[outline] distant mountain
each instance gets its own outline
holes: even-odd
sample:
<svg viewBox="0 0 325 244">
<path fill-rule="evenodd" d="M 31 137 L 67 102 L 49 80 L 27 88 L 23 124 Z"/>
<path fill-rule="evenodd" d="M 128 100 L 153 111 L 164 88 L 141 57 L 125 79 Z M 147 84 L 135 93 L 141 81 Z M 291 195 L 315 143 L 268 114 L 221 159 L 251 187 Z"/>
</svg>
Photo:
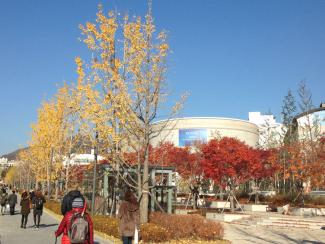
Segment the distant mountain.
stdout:
<svg viewBox="0 0 325 244">
<path fill-rule="evenodd" d="M 0 156 L 6 158 L 10 161 L 11 160 L 17 160 L 18 158 L 19 153 L 22 151 L 27 149 L 27 147 L 25 148 L 19 149 L 10 153 Z"/>
</svg>

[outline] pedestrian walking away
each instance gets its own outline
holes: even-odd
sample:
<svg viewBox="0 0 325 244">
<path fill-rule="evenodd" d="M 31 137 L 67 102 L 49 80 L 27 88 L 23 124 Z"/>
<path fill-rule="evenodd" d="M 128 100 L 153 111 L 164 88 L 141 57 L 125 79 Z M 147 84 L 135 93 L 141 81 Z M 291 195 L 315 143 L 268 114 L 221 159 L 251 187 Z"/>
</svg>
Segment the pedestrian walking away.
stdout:
<svg viewBox="0 0 325 244">
<path fill-rule="evenodd" d="M 56 238 L 63 234 L 61 244 L 79 243 L 86 244 L 93 244 L 94 242 L 93 224 L 90 215 L 86 211 L 86 204 L 82 198 L 75 198 L 71 205 L 72 209 L 65 214 L 55 234 Z"/>
<path fill-rule="evenodd" d="M 71 191 L 65 195 L 62 201 L 61 207 L 61 211 L 62 215 L 65 215 L 68 211 L 72 210 L 72 203 L 75 198 L 81 198 L 85 204 L 85 202 L 84 197 L 82 195 L 80 191 L 76 189 Z"/>
<path fill-rule="evenodd" d="M 135 239 L 135 243 L 139 242 L 137 241 L 139 231 L 140 215 L 139 208 L 137 200 L 135 196 L 131 190 L 127 190 L 124 196 L 124 200 L 120 206 L 118 213 L 119 224 L 119 228 L 123 243 L 124 244 L 132 244 L 132 240 Z"/>
<path fill-rule="evenodd" d="M 14 215 L 15 211 L 15 206 L 17 203 L 17 195 L 15 194 L 15 190 L 13 190 L 11 194 L 10 194 L 8 198 L 8 202 L 10 207 L 10 215 Z"/>
<path fill-rule="evenodd" d="M 8 195 L 5 188 L 2 188 L 0 197 L 1 213 L 3 216 L 4 214 L 5 211 L 8 198 Z"/>
<path fill-rule="evenodd" d="M 42 214 L 43 212 L 43 208 L 44 204 L 46 201 L 41 191 L 39 189 L 37 192 L 36 190 L 35 196 L 32 201 L 33 207 L 33 212 L 34 226 L 35 228 L 39 228 Z"/>
<path fill-rule="evenodd" d="M 35 196 L 35 191 L 34 190 L 30 190 L 29 195 L 30 201 L 32 201 Z"/>
<path fill-rule="evenodd" d="M 28 221 L 28 216 L 30 212 L 30 202 L 29 193 L 28 195 L 27 191 L 24 191 L 21 196 L 20 207 L 21 205 L 21 216 L 22 214 L 21 223 L 21 228 L 25 228 L 26 230 L 26 226 Z"/>
</svg>

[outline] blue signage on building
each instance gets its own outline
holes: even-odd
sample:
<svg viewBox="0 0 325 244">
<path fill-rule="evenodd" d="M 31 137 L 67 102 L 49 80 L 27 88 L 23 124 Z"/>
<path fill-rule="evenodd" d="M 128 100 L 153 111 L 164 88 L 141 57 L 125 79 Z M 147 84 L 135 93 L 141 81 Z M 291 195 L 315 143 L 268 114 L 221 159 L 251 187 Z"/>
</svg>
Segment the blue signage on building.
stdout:
<svg viewBox="0 0 325 244">
<path fill-rule="evenodd" d="M 206 143 L 207 141 L 207 129 L 179 129 L 179 146 L 190 146 L 194 144 L 196 142 Z"/>
</svg>

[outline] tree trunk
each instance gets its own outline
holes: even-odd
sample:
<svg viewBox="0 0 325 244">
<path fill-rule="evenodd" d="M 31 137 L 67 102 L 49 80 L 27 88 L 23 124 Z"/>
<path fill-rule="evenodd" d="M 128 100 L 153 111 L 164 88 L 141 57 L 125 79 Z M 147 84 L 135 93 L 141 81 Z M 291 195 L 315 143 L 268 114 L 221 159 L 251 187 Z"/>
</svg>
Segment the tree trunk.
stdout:
<svg viewBox="0 0 325 244">
<path fill-rule="evenodd" d="M 147 144 L 146 147 L 145 158 L 143 167 L 142 184 L 142 196 L 140 204 L 140 222 L 143 223 L 147 223 L 148 221 L 148 206 L 149 200 L 148 193 L 149 189 L 148 178 L 149 171 L 148 173 L 149 159 L 149 142 L 148 144 L 146 143 Z"/>
<path fill-rule="evenodd" d="M 42 181 L 42 194 L 45 195 L 45 181 Z"/>
<path fill-rule="evenodd" d="M 115 182 L 114 191 L 113 200 L 114 202 L 112 208 L 113 206 L 113 213 L 114 211 L 115 215 L 117 215 L 118 209 L 117 205 L 118 205 L 116 190 L 119 189 L 119 174 L 116 174 Z M 116 162 L 116 169 L 118 173 L 120 171 L 119 162 Z"/>
<path fill-rule="evenodd" d="M 138 160 L 137 177 L 137 182 L 138 186 L 137 189 L 138 199 L 140 200 L 142 197 L 142 190 L 141 183 L 142 185 L 141 169 L 141 163 L 140 150 L 141 150 L 139 145 L 137 160 Z M 139 144 L 140 146 L 140 141 Z"/>
<path fill-rule="evenodd" d="M 35 182 L 35 190 L 39 190 L 39 180 L 36 179 Z"/>
<path fill-rule="evenodd" d="M 57 202 L 58 198 L 59 186 L 59 182 L 57 179 L 55 182 L 55 199 Z"/>
<path fill-rule="evenodd" d="M 66 175 L 65 179 L 66 177 L 65 184 L 65 190 L 66 192 L 70 191 L 67 189 L 69 189 L 68 184 L 69 186 L 69 170 L 70 164 L 71 154 L 69 154 L 68 160 L 66 168 Z"/>
<path fill-rule="evenodd" d="M 234 213 L 235 212 L 234 199 L 233 193 L 231 191 L 230 195 L 231 193 L 230 197 L 230 201 L 231 213 Z"/>
<path fill-rule="evenodd" d="M 27 175 L 28 173 L 27 178 L 27 190 L 29 193 L 30 189 L 30 184 L 31 186 L 30 179 L 30 166 L 28 166 L 28 171 Z"/>
<path fill-rule="evenodd" d="M 220 189 L 220 200 L 223 201 L 224 199 L 223 189 L 221 187 Z"/>
<path fill-rule="evenodd" d="M 96 175 L 97 171 L 96 173 L 97 167 L 97 144 L 96 147 L 94 157 L 93 175 L 92 194 L 91 211 L 91 212 L 94 216 L 95 214 L 95 206 L 96 190 Z"/>
<path fill-rule="evenodd" d="M 51 150 L 51 154 L 50 154 L 51 156 L 49 164 L 48 162 L 48 166 L 47 171 L 48 169 L 47 175 L 48 173 L 47 178 L 47 185 L 48 199 L 52 198 L 51 197 L 51 179 L 52 171 L 53 155 L 53 147 Z"/>
<path fill-rule="evenodd" d="M 259 202 L 259 196 L 257 192 L 255 194 L 255 204 L 258 204 Z"/>
<path fill-rule="evenodd" d="M 193 208 L 195 211 L 197 208 L 196 194 L 196 193 L 192 193 Z"/>
</svg>

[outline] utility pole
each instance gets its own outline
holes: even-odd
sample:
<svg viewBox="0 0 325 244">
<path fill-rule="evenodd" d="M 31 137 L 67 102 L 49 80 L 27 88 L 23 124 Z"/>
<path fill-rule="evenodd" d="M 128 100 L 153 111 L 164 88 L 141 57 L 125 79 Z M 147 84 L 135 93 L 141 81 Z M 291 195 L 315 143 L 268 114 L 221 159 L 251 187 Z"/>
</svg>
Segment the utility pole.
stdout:
<svg viewBox="0 0 325 244">
<path fill-rule="evenodd" d="M 97 165 L 98 143 L 98 132 L 96 131 L 95 139 L 94 156 L 94 163 L 93 176 L 93 180 L 92 197 L 92 203 L 91 210 L 93 216 L 95 213 L 95 198 L 96 182 L 96 174 L 97 168 L 96 170 Z"/>
</svg>

